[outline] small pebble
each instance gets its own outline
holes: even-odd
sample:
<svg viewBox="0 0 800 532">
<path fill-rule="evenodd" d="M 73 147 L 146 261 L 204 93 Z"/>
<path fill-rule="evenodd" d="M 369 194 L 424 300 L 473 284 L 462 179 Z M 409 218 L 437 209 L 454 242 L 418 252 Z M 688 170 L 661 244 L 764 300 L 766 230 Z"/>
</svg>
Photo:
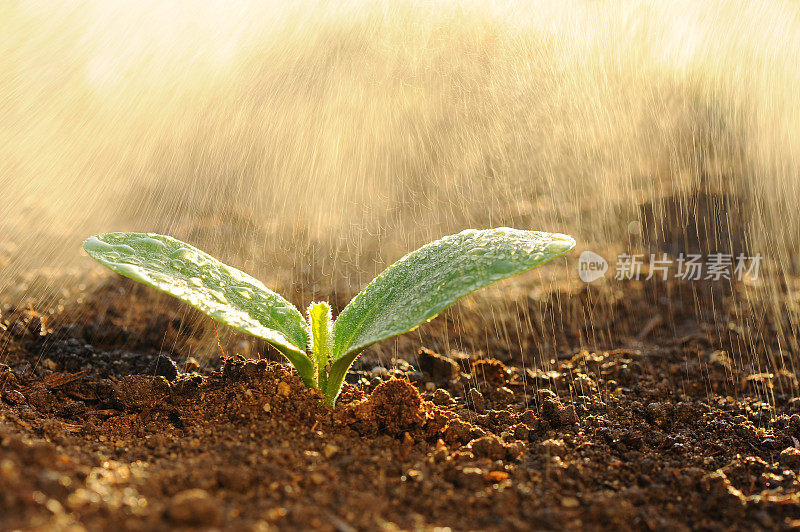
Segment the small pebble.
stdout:
<svg viewBox="0 0 800 532">
<path fill-rule="evenodd" d="M 219 523 L 221 516 L 220 509 L 216 502 L 205 490 L 199 489 L 190 489 L 178 493 L 171 500 L 168 506 L 167 512 L 170 519 L 177 523 L 186 525 L 213 526 Z"/>
<path fill-rule="evenodd" d="M 445 430 L 444 437 L 445 435 L 445 442 L 461 444 L 467 442 L 470 436 L 471 429 L 473 428 L 471 424 L 465 422 L 459 419 L 453 419 L 448 424 Z"/>
<path fill-rule="evenodd" d="M 323 449 L 323 454 L 326 458 L 330 458 L 336 455 L 340 450 L 338 447 L 332 444 L 326 444 Z"/>
<path fill-rule="evenodd" d="M 561 501 L 562 506 L 566 508 L 576 508 L 580 506 L 580 502 L 577 498 L 573 497 L 564 497 Z"/>
<path fill-rule="evenodd" d="M 199 371 L 200 367 L 199 363 L 195 358 L 190 356 L 185 360 L 184 365 L 184 372 L 194 372 Z"/>
<path fill-rule="evenodd" d="M 779 458 L 781 465 L 793 469 L 797 469 L 800 465 L 800 450 L 794 447 L 787 447 L 780 453 Z"/>
<path fill-rule="evenodd" d="M 144 374 L 152 376 L 161 376 L 165 378 L 169 381 L 175 381 L 179 374 L 178 367 L 172 358 L 168 355 L 164 353 L 160 353 L 148 366 L 145 371 Z"/>
<path fill-rule="evenodd" d="M 506 458 L 506 448 L 502 441 L 496 436 L 492 435 L 488 435 L 472 441 L 471 444 L 473 453 L 477 456 L 486 457 L 492 460 L 502 460 Z"/>
<path fill-rule="evenodd" d="M 468 404 L 478 413 L 486 413 L 486 402 L 484 397 L 482 393 L 476 389 L 471 389 L 468 394 Z"/>
<path fill-rule="evenodd" d="M 439 405 L 446 405 L 451 403 L 452 397 L 448 391 L 444 389 L 438 389 L 434 393 L 432 399 L 434 404 Z"/>
<path fill-rule="evenodd" d="M 541 442 L 539 445 L 542 451 L 546 454 L 554 456 L 563 457 L 566 451 L 566 446 L 564 440 L 560 439 L 549 439 Z"/>
<path fill-rule="evenodd" d="M 380 366 L 375 366 L 370 370 L 370 374 L 377 377 L 381 377 L 387 375 L 389 371 L 388 370 L 387 368 Z"/>
<path fill-rule="evenodd" d="M 524 441 L 528 440 L 530 436 L 530 431 L 529 427 L 524 424 L 519 424 L 514 427 L 513 435 L 516 439 Z"/>
</svg>

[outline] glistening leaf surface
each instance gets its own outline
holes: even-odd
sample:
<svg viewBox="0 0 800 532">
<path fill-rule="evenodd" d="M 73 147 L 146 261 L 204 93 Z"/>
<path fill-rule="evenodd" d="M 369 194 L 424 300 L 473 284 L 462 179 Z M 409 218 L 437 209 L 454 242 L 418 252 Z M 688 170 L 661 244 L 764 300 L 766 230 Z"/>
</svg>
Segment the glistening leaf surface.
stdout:
<svg viewBox="0 0 800 532">
<path fill-rule="evenodd" d="M 289 302 L 254 278 L 239 270 L 224 264 L 208 254 L 190 245 L 168 236 L 138 233 L 108 233 L 94 236 L 85 241 L 84 248 L 96 260 L 118 273 L 162 291 L 175 297 L 234 329 L 262 338 L 283 352 L 297 368 L 301 374 L 311 362 L 305 353 L 308 344 L 307 325 L 301 313 Z"/>
<path fill-rule="evenodd" d="M 469 230 L 434 241 L 405 256 L 385 270 L 376 278 L 343 309 L 334 324 L 335 360 L 342 359 L 378 341 L 406 332 L 431 319 L 462 296 L 499 280 L 521 273 L 569 251 L 576 243 L 571 237 L 561 234 L 519 230 L 508 228 L 498 228 L 485 230 Z"/>
</svg>

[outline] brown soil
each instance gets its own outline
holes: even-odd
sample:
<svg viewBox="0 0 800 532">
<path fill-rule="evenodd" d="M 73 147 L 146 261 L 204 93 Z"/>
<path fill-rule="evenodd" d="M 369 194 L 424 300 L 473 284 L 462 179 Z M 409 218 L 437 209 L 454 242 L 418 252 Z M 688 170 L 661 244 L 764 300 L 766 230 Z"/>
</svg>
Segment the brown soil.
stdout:
<svg viewBox="0 0 800 532">
<path fill-rule="evenodd" d="M 665 303 L 658 286 L 630 287 L 623 296 L 604 300 L 609 323 L 594 322 L 593 334 L 615 338 L 602 349 L 576 349 L 587 330 L 576 309 L 599 303 L 591 287 L 529 301 L 541 322 L 552 321 L 553 307 L 562 310 L 564 324 L 546 340 L 561 346 L 552 360 L 536 369 L 512 350 L 493 353 L 501 362 L 478 353 L 410 351 L 387 372 L 369 351 L 357 364 L 334 412 L 320 404 L 317 391 L 306 389 L 291 368 L 273 361 L 225 357 L 201 367 L 177 348 L 169 355 L 161 347 L 191 342 L 192 331 L 183 330 L 172 313 L 144 313 L 142 329 L 122 330 L 116 318 L 126 310 L 103 303 L 118 286 L 114 284 L 89 304 L 98 314 L 79 323 L 22 309 L 5 309 L 0 320 L 4 365 L 0 365 L 0 529 L 158 529 L 173 527 L 216 527 L 228 530 L 315 529 L 342 531 L 388 529 L 660 529 L 773 529 L 800 526 L 800 400 L 796 400 L 797 377 L 789 371 L 764 372 L 754 355 L 745 364 L 727 336 L 714 334 L 718 322 L 737 326 L 719 305 L 711 315 L 684 310 L 679 287 L 670 287 L 673 298 Z M 520 339 L 520 344 L 546 341 L 534 336 Z M 416 342 L 413 337 L 398 346 L 401 352 Z M 445 317 L 438 327 L 457 327 Z"/>
</svg>

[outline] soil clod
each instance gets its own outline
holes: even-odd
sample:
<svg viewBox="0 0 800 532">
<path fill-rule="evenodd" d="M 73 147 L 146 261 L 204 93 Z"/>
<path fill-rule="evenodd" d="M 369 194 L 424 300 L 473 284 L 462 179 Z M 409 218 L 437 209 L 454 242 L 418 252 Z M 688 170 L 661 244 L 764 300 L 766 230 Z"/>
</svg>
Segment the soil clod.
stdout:
<svg viewBox="0 0 800 532">
<path fill-rule="evenodd" d="M 167 510 L 167 514 L 170 520 L 177 524 L 188 525 L 213 526 L 218 524 L 221 517 L 221 513 L 218 504 L 205 490 L 199 489 L 189 489 L 176 494 L 171 500 Z"/>
</svg>

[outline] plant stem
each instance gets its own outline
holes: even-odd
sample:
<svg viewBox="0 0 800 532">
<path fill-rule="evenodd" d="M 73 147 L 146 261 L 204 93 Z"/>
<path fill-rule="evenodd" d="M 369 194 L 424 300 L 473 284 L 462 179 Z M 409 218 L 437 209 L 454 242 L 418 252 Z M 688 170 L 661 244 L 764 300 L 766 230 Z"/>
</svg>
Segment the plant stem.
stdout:
<svg viewBox="0 0 800 532">
<path fill-rule="evenodd" d="M 328 385 L 328 373 L 327 366 L 331 359 L 333 347 L 332 322 L 332 318 L 330 306 L 325 302 L 314 302 L 308 307 L 308 312 L 311 329 L 311 335 L 312 343 L 311 347 L 313 360 L 315 365 L 316 381 L 316 385 L 325 395 Z"/>
</svg>

